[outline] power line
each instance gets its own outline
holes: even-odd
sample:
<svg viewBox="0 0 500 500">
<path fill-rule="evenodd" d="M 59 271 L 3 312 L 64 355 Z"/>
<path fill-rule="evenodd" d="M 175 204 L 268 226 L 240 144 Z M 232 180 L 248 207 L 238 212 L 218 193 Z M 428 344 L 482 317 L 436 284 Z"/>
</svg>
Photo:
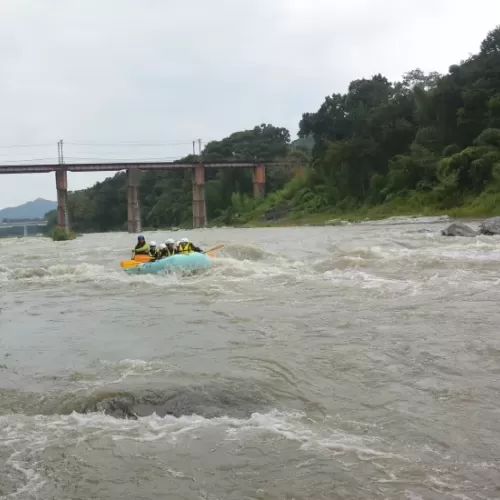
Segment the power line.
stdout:
<svg viewBox="0 0 500 500">
<path fill-rule="evenodd" d="M 46 147 L 53 147 L 53 143 L 44 143 L 42 144 L 28 144 L 8 145 L 0 145 L 0 148 L 27 148 Z"/>
<path fill-rule="evenodd" d="M 66 145 L 89 147 L 124 147 L 128 148 L 139 147 L 158 147 L 165 148 L 181 146 L 185 146 L 191 144 L 193 149 L 193 154 L 196 154 L 196 142 L 198 146 L 198 154 L 201 155 L 202 149 L 202 140 L 199 138 L 192 141 L 178 140 L 145 142 L 135 141 L 127 141 L 111 143 L 105 143 L 94 141 L 81 141 L 65 142 Z M 72 160 L 87 160 L 115 162 L 140 161 L 165 161 L 179 159 L 179 156 L 168 156 L 141 158 L 130 158 L 125 159 L 109 158 L 100 156 L 96 157 L 86 157 L 76 156 L 66 157 Z M 6 165 L 19 164 L 33 162 L 40 162 L 53 161 L 53 157 L 46 157 L 44 158 L 37 158 L 10 160 L 3 161 L 0 165 Z M 11 149 L 20 148 L 28 148 L 53 147 L 53 144 L 47 143 L 34 144 L 0 145 L 0 148 L 7 148 Z M 64 163 L 63 140 L 59 140 L 57 143 L 58 152 L 57 157 L 59 163 Z M 112 155 L 118 152 L 101 152 L 101 154 Z M 0 155 L 1 156 L 9 156 L 9 153 Z M 16 155 L 15 152 L 10 154 Z"/>
<path fill-rule="evenodd" d="M 5 161 L 1 163 L 0 164 L 1 165 L 5 165 L 9 164 L 9 165 L 17 163 L 31 163 L 41 161 L 49 161 L 54 162 L 56 158 L 52 157 L 48 157 L 50 158 L 35 158 L 23 160 L 19 160 Z"/>
<path fill-rule="evenodd" d="M 92 157 L 79 157 L 65 156 L 58 161 L 73 160 L 87 161 L 89 160 L 103 162 L 136 162 L 159 161 L 167 161 L 179 159 L 179 156 L 148 157 L 136 158 L 114 158 Z M 19 163 L 31 163 L 45 161 L 49 161 L 56 164 L 56 160 L 53 156 L 52 158 L 36 158 L 19 160 L 5 161 L 0 163 L 0 165 L 11 165 Z"/>
<path fill-rule="evenodd" d="M 130 151 L 106 150 L 105 151 L 99 150 L 75 150 L 74 148 L 66 148 L 67 143 L 64 143 L 66 152 L 69 149 L 69 153 L 74 157 L 78 157 L 82 155 L 85 157 L 94 155 L 100 157 L 112 156 L 114 155 L 118 156 L 122 156 L 126 155 L 132 157 L 139 155 L 140 156 L 144 156 L 147 151 Z M 154 150 L 155 155 L 161 155 L 162 151 Z M 169 151 L 164 151 L 169 153 Z M 163 155 L 166 157 L 167 155 Z"/>
<path fill-rule="evenodd" d="M 66 145 L 100 147 L 114 146 L 121 147 L 170 147 L 183 146 L 192 144 L 193 140 L 169 140 L 167 141 L 151 141 L 147 142 L 137 141 L 102 142 L 92 141 L 64 141 Z M 49 147 L 53 147 L 53 143 L 35 143 L 31 144 L 0 144 L 0 148 L 4 149 L 29 148 Z M 194 142 L 200 142 L 199 138 Z"/>
<path fill-rule="evenodd" d="M 68 141 L 65 142 L 67 145 L 99 147 L 103 146 L 134 147 L 168 147 L 183 146 L 191 144 L 191 141 L 182 140 L 184 141 L 178 141 L 166 141 L 144 142 L 135 141 L 119 142 L 90 142 Z"/>
<path fill-rule="evenodd" d="M 165 156 L 161 157 L 139 158 L 133 158 L 129 157 L 125 159 L 123 158 L 114 158 L 92 157 L 75 157 L 67 156 L 64 158 L 75 160 L 93 160 L 105 162 L 131 162 L 150 161 L 173 160 L 178 159 L 180 156 Z"/>
</svg>

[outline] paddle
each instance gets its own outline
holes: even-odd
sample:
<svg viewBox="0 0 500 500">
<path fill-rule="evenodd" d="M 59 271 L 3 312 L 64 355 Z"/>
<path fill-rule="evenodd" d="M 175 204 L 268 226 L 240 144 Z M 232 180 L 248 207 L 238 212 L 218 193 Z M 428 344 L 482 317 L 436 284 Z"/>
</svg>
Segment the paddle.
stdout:
<svg viewBox="0 0 500 500">
<path fill-rule="evenodd" d="M 203 254 L 211 253 L 217 250 L 224 248 L 224 245 L 219 245 L 203 252 Z"/>
<path fill-rule="evenodd" d="M 139 254 L 134 256 L 132 260 L 134 260 L 138 262 L 148 262 L 152 259 L 151 258 L 149 255 L 143 254 Z"/>
<path fill-rule="evenodd" d="M 122 268 L 133 267 L 137 266 L 139 263 L 148 262 L 151 260 L 151 257 L 147 255 L 143 254 L 138 254 L 140 255 L 136 255 L 134 259 L 127 260 L 119 262 Z"/>
</svg>

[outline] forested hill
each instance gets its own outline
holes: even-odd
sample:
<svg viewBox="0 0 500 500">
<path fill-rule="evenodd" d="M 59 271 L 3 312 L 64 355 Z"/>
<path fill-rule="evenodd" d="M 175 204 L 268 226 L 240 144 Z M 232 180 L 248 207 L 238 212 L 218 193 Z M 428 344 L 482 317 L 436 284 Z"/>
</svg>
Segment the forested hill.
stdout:
<svg viewBox="0 0 500 500">
<path fill-rule="evenodd" d="M 243 170 L 208 171 L 206 191 L 208 218 L 222 217 L 226 223 L 241 222 L 279 208 L 285 213 L 300 213 L 353 211 L 366 206 L 382 205 L 407 211 L 409 206 L 421 211 L 428 206 L 443 210 L 467 204 L 479 213 L 489 213 L 500 209 L 500 26 L 489 33 L 481 44 L 479 52 L 458 64 L 451 65 L 447 74 L 425 73 L 418 69 L 408 72 L 397 82 L 390 82 L 381 74 L 351 82 L 345 94 L 335 93 L 327 97 L 316 112 L 303 114 L 299 127 L 299 140 L 291 144 L 288 130 L 267 125 L 234 134 L 222 140 L 207 144 L 202 153 L 202 159 L 275 159 L 293 155 L 311 164 L 305 176 L 289 179 L 290 172 L 271 169 L 268 173 L 267 199 L 257 204 L 249 197 L 252 191 L 251 172 Z M 191 222 L 191 180 L 189 172 L 145 173 L 141 183 L 142 212 L 145 225 L 177 225 Z M 73 226 L 78 230 L 105 230 L 123 228 L 126 217 L 126 191 L 125 174 L 118 175 L 89 189 L 71 194 L 70 213 Z"/>
<path fill-rule="evenodd" d="M 447 75 L 425 74 L 418 69 L 408 73 L 398 82 L 390 82 L 381 74 L 351 82 L 347 93 L 328 96 L 317 112 L 304 114 L 300 123 L 300 137 L 314 137 L 315 143 L 311 172 L 304 185 L 290 191 L 303 210 L 319 210 L 325 207 L 336 207 L 341 210 L 356 210 L 362 205 L 389 204 L 403 208 L 408 204 L 421 211 L 427 205 L 444 210 L 467 203 L 475 204 L 478 212 L 500 210 L 500 60 L 500 27 L 496 27 L 481 43 L 479 52 L 458 64 L 450 65 Z"/>
</svg>

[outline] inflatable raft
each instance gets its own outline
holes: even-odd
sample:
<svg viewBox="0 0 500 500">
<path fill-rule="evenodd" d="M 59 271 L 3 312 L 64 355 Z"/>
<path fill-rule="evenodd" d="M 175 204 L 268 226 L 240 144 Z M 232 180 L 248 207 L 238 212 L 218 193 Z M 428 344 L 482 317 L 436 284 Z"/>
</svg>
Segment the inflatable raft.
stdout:
<svg viewBox="0 0 500 500">
<path fill-rule="evenodd" d="M 141 263 L 136 266 L 124 268 L 125 272 L 129 274 L 156 274 L 161 272 L 182 271 L 190 271 L 201 270 L 209 268 L 211 264 L 211 259 L 205 254 L 193 252 L 194 253 L 182 254 L 178 254 L 171 256 L 152 262 Z"/>
</svg>

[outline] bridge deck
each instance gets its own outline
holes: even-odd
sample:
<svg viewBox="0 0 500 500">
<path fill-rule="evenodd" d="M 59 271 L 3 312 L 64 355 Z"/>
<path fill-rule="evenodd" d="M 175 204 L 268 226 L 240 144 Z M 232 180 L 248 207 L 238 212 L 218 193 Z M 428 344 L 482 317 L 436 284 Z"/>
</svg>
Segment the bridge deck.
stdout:
<svg viewBox="0 0 500 500">
<path fill-rule="evenodd" d="M 186 163 L 162 162 L 113 162 L 91 163 L 40 164 L 12 165 L 0 165 L 0 174 L 45 173 L 63 170 L 73 172 L 114 171 L 133 169 L 149 171 L 154 170 L 173 170 L 193 168 L 202 165 L 207 168 L 249 168 L 261 165 L 267 167 L 280 166 L 292 168 L 296 166 L 293 162 L 268 162 L 264 161 L 244 162 L 222 161 L 218 162 Z"/>
<path fill-rule="evenodd" d="M 4 222 L 0 221 L 0 228 L 21 227 L 25 226 L 30 227 L 41 226 L 45 226 L 49 223 L 45 220 L 40 220 L 42 221 L 38 221 L 14 222 Z"/>
</svg>

